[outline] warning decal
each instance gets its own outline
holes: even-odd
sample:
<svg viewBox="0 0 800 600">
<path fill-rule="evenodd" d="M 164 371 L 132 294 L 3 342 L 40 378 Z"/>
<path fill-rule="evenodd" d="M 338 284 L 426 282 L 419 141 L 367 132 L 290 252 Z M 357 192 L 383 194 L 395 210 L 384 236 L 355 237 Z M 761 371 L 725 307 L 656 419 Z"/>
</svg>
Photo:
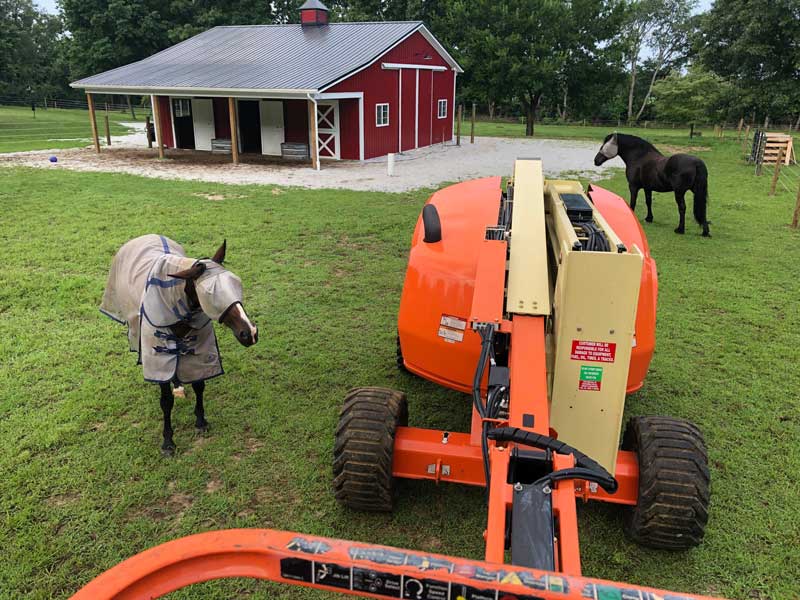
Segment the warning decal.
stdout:
<svg viewBox="0 0 800 600">
<path fill-rule="evenodd" d="M 590 341 L 572 340 L 571 359 L 582 361 L 611 363 L 615 361 L 616 347 L 616 343 Z"/>
<path fill-rule="evenodd" d="M 603 367 L 593 366 L 581 365 L 579 379 L 579 390 L 588 391 L 600 391 L 601 387 L 603 371 Z"/>
</svg>

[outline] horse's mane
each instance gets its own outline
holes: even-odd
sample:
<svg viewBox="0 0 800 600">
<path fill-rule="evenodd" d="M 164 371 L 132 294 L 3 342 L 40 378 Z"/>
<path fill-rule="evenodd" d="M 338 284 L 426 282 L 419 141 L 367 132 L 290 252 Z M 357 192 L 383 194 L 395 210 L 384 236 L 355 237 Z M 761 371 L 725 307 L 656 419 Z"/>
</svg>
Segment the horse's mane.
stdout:
<svg viewBox="0 0 800 600">
<path fill-rule="evenodd" d="M 631 149 L 635 148 L 647 152 L 651 151 L 660 155 L 662 154 L 653 144 L 642 138 L 633 135 L 618 133 L 617 138 L 618 146 Z"/>
</svg>

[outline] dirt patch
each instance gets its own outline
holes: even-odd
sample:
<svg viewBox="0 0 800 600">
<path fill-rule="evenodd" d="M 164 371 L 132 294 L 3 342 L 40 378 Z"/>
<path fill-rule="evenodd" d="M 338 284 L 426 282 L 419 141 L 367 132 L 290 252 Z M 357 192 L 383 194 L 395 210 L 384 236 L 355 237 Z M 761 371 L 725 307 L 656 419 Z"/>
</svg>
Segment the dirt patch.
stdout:
<svg viewBox="0 0 800 600">
<path fill-rule="evenodd" d="M 694 146 L 684 146 L 664 145 L 660 145 L 660 148 L 664 151 L 670 154 L 685 153 L 709 152 L 711 149 L 710 147 Z"/>
<path fill-rule="evenodd" d="M 256 452 L 265 445 L 261 440 L 251 437 L 245 440 L 245 449 L 251 454 Z"/>
<path fill-rule="evenodd" d="M 66 493 L 64 494 L 57 494 L 50 497 L 44 502 L 49 506 L 56 508 L 72 504 L 78 501 L 81 497 L 81 495 L 77 493 Z"/>
<path fill-rule="evenodd" d="M 206 494 L 212 494 L 222 489 L 223 485 L 221 481 L 215 479 L 211 479 L 206 485 Z"/>
<path fill-rule="evenodd" d="M 234 199 L 239 199 L 247 197 L 245 195 L 234 194 L 206 193 L 199 192 L 191 195 L 199 197 L 212 201 L 220 201 Z"/>
</svg>

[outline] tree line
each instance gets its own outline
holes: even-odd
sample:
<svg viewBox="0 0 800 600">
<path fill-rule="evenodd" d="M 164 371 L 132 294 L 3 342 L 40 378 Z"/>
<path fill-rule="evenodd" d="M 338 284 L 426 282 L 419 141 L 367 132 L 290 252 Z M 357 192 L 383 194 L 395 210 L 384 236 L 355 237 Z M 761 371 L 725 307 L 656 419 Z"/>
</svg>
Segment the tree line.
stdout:
<svg viewBox="0 0 800 600">
<path fill-rule="evenodd" d="M 466 70 L 458 79 L 459 101 L 477 103 L 482 113 L 524 118 L 530 135 L 540 119 L 635 122 L 645 120 L 695 122 L 792 120 L 800 127 L 800 2 L 796 0 L 715 0 L 709 11 L 697 14 L 696 0 L 328 0 L 332 21 L 423 20 Z M 0 0 L 0 96 L 40 100 L 45 97 L 76 97 L 68 82 L 138 60 L 216 25 L 298 22 L 298 0 L 59 0 L 59 14 L 46 14 L 30 0 Z"/>
</svg>

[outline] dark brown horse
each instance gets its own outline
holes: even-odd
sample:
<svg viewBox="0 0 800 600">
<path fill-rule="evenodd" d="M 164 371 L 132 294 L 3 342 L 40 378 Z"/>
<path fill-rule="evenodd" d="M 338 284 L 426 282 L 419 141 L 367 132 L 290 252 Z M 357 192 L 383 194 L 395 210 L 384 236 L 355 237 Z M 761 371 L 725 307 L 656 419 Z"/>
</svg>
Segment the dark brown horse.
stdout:
<svg viewBox="0 0 800 600">
<path fill-rule="evenodd" d="M 160 384 L 160 403 L 163 414 L 163 454 L 172 455 L 175 449 L 171 413 L 174 404 L 173 385 L 179 390 L 184 383 L 191 384 L 195 394 L 195 426 L 198 431 L 206 431 L 209 425 L 205 418 L 203 398 L 206 380 L 224 374 L 212 321 L 217 321 L 231 329 L 239 343 L 250 347 L 258 341 L 258 330 L 250 321 L 242 306 L 242 288 L 240 279 L 222 266 L 227 250 L 224 242 L 211 259 L 189 259 L 179 244 L 163 236 L 149 234 L 129 241 L 115 254 L 100 311 L 119 322 L 128 325 L 129 350 L 138 353 L 146 381 Z"/>
<path fill-rule="evenodd" d="M 626 165 L 626 175 L 631 195 L 630 204 L 631 209 L 635 210 L 639 189 L 644 189 L 647 208 L 646 222 L 653 222 L 652 203 L 652 192 L 674 192 L 679 214 L 679 223 L 674 232 L 681 234 L 685 232 L 686 191 L 693 191 L 693 213 L 696 220 L 701 227 L 703 236 L 710 237 L 709 226 L 706 216 L 708 193 L 708 173 L 704 162 L 699 158 L 685 154 L 675 154 L 666 158 L 650 143 L 639 137 L 618 133 L 607 135 L 594 160 L 596 167 L 619 155 Z"/>
</svg>

